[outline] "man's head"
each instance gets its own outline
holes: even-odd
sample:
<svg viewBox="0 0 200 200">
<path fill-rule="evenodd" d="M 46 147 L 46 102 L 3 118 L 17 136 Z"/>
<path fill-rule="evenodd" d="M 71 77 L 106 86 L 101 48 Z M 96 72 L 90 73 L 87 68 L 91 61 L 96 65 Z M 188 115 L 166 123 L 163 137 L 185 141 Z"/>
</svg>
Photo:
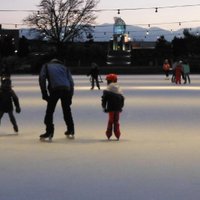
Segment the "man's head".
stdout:
<svg viewBox="0 0 200 200">
<path fill-rule="evenodd" d="M 1 82 L 1 88 L 4 89 L 10 89 L 12 86 L 11 79 L 9 78 L 3 78 Z"/>
<path fill-rule="evenodd" d="M 56 58 L 54 58 L 49 62 L 54 63 L 58 63 L 63 64 L 62 61 Z"/>
</svg>

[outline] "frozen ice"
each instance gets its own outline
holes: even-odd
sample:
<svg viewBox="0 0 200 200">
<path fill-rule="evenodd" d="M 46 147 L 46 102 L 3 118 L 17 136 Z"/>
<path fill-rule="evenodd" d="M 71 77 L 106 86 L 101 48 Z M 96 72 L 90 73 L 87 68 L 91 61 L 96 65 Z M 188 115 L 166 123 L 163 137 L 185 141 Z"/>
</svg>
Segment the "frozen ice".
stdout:
<svg viewBox="0 0 200 200">
<path fill-rule="evenodd" d="M 65 137 L 64 133 L 66 129 L 63 119 L 59 101 L 54 115 L 55 133 L 52 143 L 39 142 L 39 137 L 45 130 L 43 120 L 46 107 L 46 102 L 42 100 L 38 83 L 38 76 L 19 76 L 12 76 L 14 89 L 20 100 L 22 110 L 20 114 L 15 114 L 19 127 L 19 135 L 15 135 L 7 115 L 2 118 L 0 129 L 0 200 L 7 200 L 113 200 L 199 200 L 200 196 L 200 147 L 199 123 L 200 115 L 200 75 L 191 75 L 191 84 L 176 85 L 165 79 L 164 75 L 119 75 L 119 82 L 125 97 L 125 106 L 120 116 L 121 130 L 122 134 L 119 141 L 106 139 L 105 132 L 108 115 L 102 112 L 101 103 L 102 90 L 106 87 L 106 82 L 101 84 L 101 89 L 90 90 L 90 84 L 87 76 L 74 76 L 75 88 L 72 109 L 75 124 L 76 140 L 70 140 Z"/>
</svg>

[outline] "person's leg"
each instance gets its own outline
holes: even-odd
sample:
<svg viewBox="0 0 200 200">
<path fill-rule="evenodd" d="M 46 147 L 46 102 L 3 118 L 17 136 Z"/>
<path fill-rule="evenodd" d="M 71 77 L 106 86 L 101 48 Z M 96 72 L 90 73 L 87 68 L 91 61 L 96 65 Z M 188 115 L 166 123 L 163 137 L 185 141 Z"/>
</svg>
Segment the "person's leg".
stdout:
<svg viewBox="0 0 200 200">
<path fill-rule="evenodd" d="M 178 81 L 180 85 L 181 83 L 181 74 L 178 78 Z"/>
<path fill-rule="evenodd" d="M 188 72 L 186 75 L 189 83 L 190 83 L 190 77 Z"/>
<path fill-rule="evenodd" d="M 115 112 L 114 115 L 114 133 L 117 139 L 119 139 L 121 134 L 120 129 L 119 119 L 120 117 L 120 112 Z"/>
<path fill-rule="evenodd" d="M 96 80 L 96 85 L 100 91 L 100 87 L 98 77 L 94 80 Z"/>
<path fill-rule="evenodd" d="M 188 83 L 187 82 L 187 74 L 184 74 L 184 84 Z"/>
<path fill-rule="evenodd" d="M 48 101 L 47 104 L 46 115 L 45 113 L 44 123 L 46 126 L 46 133 L 39 136 L 42 138 L 53 137 L 54 131 L 53 117 L 53 113 L 54 113 L 57 102 L 59 98 L 57 92 L 53 92 L 52 95 L 51 93 Z"/>
<path fill-rule="evenodd" d="M 67 131 L 64 133 L 67 135 L 73 135 L 75 134 L 74 127 L 74 123 L 71 111 L 71 106 L 70 108 L 71 102 L 71 97 L 68 91 L 62 91 L 61 98 L 61 103 L 64 119 L 65 123 L 67 127 Z"/>
<path fill-rule="evenodd" d="M 91 89 L 95 88 L 94 87 L 94 81 L 95 81 L 93 77 L 92 76 L 91 85 Z"/>
<path fill-rule="evenodd" d="M 166 70 L 166 79 L 169 79 L 169 70 Z"/>
<path fill-rule="evenodd" d="M 11 112 L 8 112 L 9 117 L 11 122 L 13 126 L 14 131 L 17 132 L 18 132 L 18 128 L 16 120 L 14 116 L 13 111 L 9 111 Z"/>
<path fill-rule="evenodd" d="M 109 140 L 112 135 L 112 132 L 114 120 L 114 112 L 109 112 L 108 115 L 109 117 L 107 126 L 106 135 Z"/>
<path fill-rule="evenodd" d="M 178 81 L 178 76 L 176 74 L 175 78 L 175 82 L 177 85 Z"/>
<path fill-rule="evenodd" d="M 188 73 L 188 79 L 189 85 L 191 82 L 190 77 Z"/>
</svg>

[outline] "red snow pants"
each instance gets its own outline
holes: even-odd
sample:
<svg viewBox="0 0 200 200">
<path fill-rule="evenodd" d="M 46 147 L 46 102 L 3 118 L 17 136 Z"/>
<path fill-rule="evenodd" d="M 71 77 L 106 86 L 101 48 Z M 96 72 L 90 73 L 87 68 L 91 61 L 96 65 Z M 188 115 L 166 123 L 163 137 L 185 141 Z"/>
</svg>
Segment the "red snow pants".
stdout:
<svg viewBox="0 0 200 200">
<path fill-rule="evenodd" d="M 120 126 L 119 122 L 120 112 L 109 112 L 108 115 L 109 116 L 107 128 L 106 134 L 109 140 L 112 135 L 113 128 L 114 126 L 114 133 L 117 139 L 119 139 L 120 135 L 121 135 L 120 130 Z"/>
</svg>

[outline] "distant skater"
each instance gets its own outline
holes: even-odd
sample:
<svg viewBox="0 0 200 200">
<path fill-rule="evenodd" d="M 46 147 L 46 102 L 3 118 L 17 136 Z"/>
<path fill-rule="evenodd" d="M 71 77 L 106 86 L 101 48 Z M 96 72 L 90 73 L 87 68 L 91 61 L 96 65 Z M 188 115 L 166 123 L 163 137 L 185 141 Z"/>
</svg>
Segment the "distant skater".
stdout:
<svg viewBox="0 0 200 200">
<path fill-rule="evenodd" d="M 183 70 L 182 61 L 179 61 L 177 65 L 176 64 L 175 73 L 175 83 L 177 84 L 181 84 L 181 77 L 183 73 Z"/>
<path fill-rule="evenodd" d="M 89 73 L 88 72 L 87 76 L 91 76 L 91 90 L 93 90 L 95 85 L 95 82 L 97 87 L 100 91 L 99 79 L 98 81 L 99 72 L 99 69 L 97 64 L 96 63 L 92 63 L 91 65 L 91 69 Z"/>
<path fill-rule="evenodd" d="M 184 80 L 185 79 L 184 83 L 185 85 L 188 81 L 189 85 L 191 83 L 190 74 L 190 66 L 188 62 L 189 61 L 184 61 L 183 64 Z"/>
<path fill-rule="evenodd" d="M 110 139 L 112 135 L 113 129 L 114 127 L 114 134 L 118 141 L 119 139 L 121 134 L 120 129 L 119 119 L 120 117 L 120 112 L 122 112 L 122 109 L 124 105 L 124 97 L 122 94 L 122 92 L 118 84 L 117 83 L 117 75 L 115 74 L 109 74 L 106 76 L 107 84 L 107 89 L 103 91 L 102 102 L 102 107 L 106 113 L 108 113 L 109 118 L 108 121 L 106 133 L 108 140 Z"/>
<path fill-rule="evenodd" d="M 18 126 L 15 117 L 13 113 L 13 101 L 16 108 L 16 112 L 19 113 L 21 112 L 20 103 L 19 105 L 19 100 L 16 94 L 12 88 L 11 79 L 9 78 L 5 78 L 1 80 L 0 95 L 0 123 L 2 118 L 4 114 L 4 113 L 8 113 L 9 117 L 10 120 L 13 126 L 14 131 L 17 132 L 18 132 Z"/>
<path fill-rule="evenodd" d="M 169 59 L 165 59 L 163 65 L 163 70 L 165 74 L 167 81 L 169 79 L 170 65 L 169 61 L 167 60 Z"/>
</svg>

